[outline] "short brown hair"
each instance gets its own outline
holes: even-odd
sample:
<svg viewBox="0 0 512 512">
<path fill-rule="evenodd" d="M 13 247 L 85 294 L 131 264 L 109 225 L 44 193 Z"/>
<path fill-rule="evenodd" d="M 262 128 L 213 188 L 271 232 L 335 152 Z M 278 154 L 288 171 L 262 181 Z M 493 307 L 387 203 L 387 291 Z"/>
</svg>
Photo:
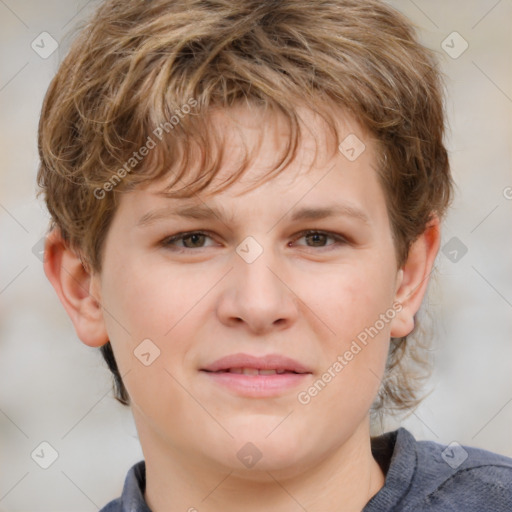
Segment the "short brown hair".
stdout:
<svg viewBox="0 0 512 512">
<path fill-rule="evenodd" d="M 374 137 L 379 151 L 378 172 L 386 198 L 399 267 L 405 262 L 411 244 L 425 229 L 433 214 L 442 218 L 451 199 L 452 185 L 444 136 L 442 84 L 434 53 L 418 42 L 412 25 L 402 14 L 378 0 L 320 0 L 305 2 L 286 0 L 106 0 L 80 32 L 50 86 L 42 110 L 38 139 L 41 164 L 37 178 L 53 221 L 51 228 L 58 227 L 64 239 L 93 271 L 100 271 L 103 244 L 122 192 L 167 175 L 174 178 L 168 190 L 191 175 L 189 160 L 201 156 L 200 170 L 172 197 L 188 197 L 207 188 L 221 167 L 222 150 L 216 152 L 208 112 L 246 102 L 280 112 L 290 125 L 290 139 L 272 173 L 278 173 L 294 156 L 302 133 L 296 109 L 303 103 L 321 113 L 336 137 L 334 116 L 326 105 L 331 101 L 352 115 Z M 387 371 L 378 401 L 378 408 L 409 408 L 418 402 L 415 375 L 407 367 L 417 348 L 405 338 L 392 339 Z M 114 375 L 117 399 L 128 404 L 128 398 L 109 342 L 101 350 Z M 163 137 L 144 160 L 133 156 L 157 134 Z M 248 165 L 246 160 L 217 193 L 233 183 Z"/>
</svg>

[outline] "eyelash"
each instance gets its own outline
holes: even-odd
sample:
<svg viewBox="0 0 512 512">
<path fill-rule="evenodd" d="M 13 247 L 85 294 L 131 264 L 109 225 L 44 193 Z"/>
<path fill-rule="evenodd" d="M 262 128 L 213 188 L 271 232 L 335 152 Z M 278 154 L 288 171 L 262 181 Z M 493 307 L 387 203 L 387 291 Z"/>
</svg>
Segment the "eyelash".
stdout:
<svg viewBox="0 0 512 512">
<path fill-rule="evenodd" d="M 174 242 L 185 239 L 193 235 L 202 235 L 211 238 L 209 233 L 202 231 L 192 231 L 190 232 L 183 232 L 166 238 L 160 243 L 165 247 L 177 252 L 196 251 L 201 249 L 205 249 L 208 247 L 196 247 L 198 248 L 181 247 L 171 246 Z M 325 246 L 306 246 L 310 248 L 325 249 L 329 250 L 329 247 L 339 245 L 344 245 L 348 243 L 347 239 L 344 237 L 335 233 L 319 230 L 306 230 L 299 233 L 297 237 L 294 241 L 309 235 L 313 235 L 317 234 L 329 237 L 335 240 L 335 243 Z"/>
</svg>

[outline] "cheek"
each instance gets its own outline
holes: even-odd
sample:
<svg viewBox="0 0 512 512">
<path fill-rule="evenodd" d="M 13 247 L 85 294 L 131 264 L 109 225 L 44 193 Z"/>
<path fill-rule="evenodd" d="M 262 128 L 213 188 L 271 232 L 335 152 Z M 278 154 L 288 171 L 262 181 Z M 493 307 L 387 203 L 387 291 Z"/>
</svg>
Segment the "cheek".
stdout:
<svg viewBox="0 0 512 512">
<path fill-rule="evenodd" d="M 116 323 L 121 323 L 126 329 L 133 340 L 153 337 L 159 339 L 165 337 L 181 319 L 191 311 L 208 289 L 208 280 L 199 272 L 185 271 L 179 267 L 173 268 L 169 265 L 155 265 L 150 268 L 143 264 L 133 261 L 124 263 L 122 268 L 111 270 L 108 280 L 105 284 L 106 293 L 102 293 L 105 307 L 120 322 L 114 322 L 112 318 L 108 322 L 114 331 L 119 333 L 119 324 L 116 328 Z"/>
<path fill-rule="evenodd" d="M 392 272 L 378 265 L 362 261 L 360 264 L 356 264 L 332 271 L 325 275 L 321 283 L 317 280 L 314 287 L 310 287 L 310 291 L 304 294 L 311 308 L 315 310 L 335 334 L 332 336 L 342 345 L 354 338 L 361 332 L 375 324 L 377 320 L 391 308 L 393 299 L 393 287 Z M 379 322 L 380 330 L 388 332 L 390 327 L 388 322 L 383 328 Z"/>
<path fill-rule="evenodd" d="M 331 412 L 344 416 L 350 411 L 360 411 L 363 415 L 372 403 L 379 387 L 384 370 L 388 352 L 391 321 L 394 316 L 393 304 L 393 276 L 391 264 L 387 266 L 382 262 L 370 263 L 361 259 L 360 264 L 355 264 L 332 273 L 323 280 L 323 286 L 313 287 L 310 297 L 319 315 L 334 333 L 320 338 L 325 362 L 316 389 L 311 390 L 317 408 L 327 407 L 335 402 L 338 406 Z"/>
<path fill-rule="evenodd" d="M 178 382 L 183 382 L 183 375 L 186 371 L 187 355 L 193 347 L 192 342 L 198 323 L 196 306 L 211 287 L 211 280 L 199 272 L 183 271 L 178 268 L 172 269 L 168 266 L 153 266 L 150 270 L 144 265 L 125 260 L 122 265 L 105 273 L 108 277 L 103 284 L 102 295 L 105 321 L 117 364 L 129 393 L 135 404 L 151 403 L 152 397 L 164 394 L 174 396 L 175 403 L 181 394 Z"/>
<path fill-rule="evenodd" d="M 347 433 L 366 416 L 377 394 L 384 371 L 389 347 L 389 335 L 392 316 L 385 317 L 386 312 L 392 309 L 392 297 L 391 288 L 385 280 L 378 280 L 376 274 L 369 272 L 359 272 L 355 268 L 329 283 L 329 294 L 318 292 L 318 299 L 322 298 L 324 306 L 319 308 L 320 314 L 335 334 L 319 337 L 324 363 L 310 388 L 302 390 L 302 394 L 297 397 L 306 415 L 322 415 L 328 410 L 333 426 L 333 436 L 341 426 Z"/>
</svg>

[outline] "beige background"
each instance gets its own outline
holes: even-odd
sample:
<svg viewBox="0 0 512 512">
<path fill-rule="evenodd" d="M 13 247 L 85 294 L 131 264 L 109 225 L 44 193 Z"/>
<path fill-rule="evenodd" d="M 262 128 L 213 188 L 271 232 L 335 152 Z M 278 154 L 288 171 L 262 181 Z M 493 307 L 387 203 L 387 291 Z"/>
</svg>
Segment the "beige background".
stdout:
<svg viewBox="0 0 512 512">
<path fill-rule="evenodd" d="M 41 203 L 35 199 L 35 177 L 37 168 L 36 129 L 43 95 L 67 46 L 64 37 L 93 7 L 95 2 L 72 0 L 0 0 L 0 227 L 2 237 L 0 271 L 0 511 L 95 511 L 120 493 L 127 469 L 142 457 L 130 411 L 116 403 L 110 392 L 110 377 L 98 353 L 79 343 L 71 324 L 42 271 L 42 264 L 33 251 L 44 234 L 48 219 Z M 512 271 L 512 187 L 511 158 L 512 71 L 511 0 L 395 0 L 391 2 L 418 24 L 423 42 L 438 51 L 448 83 L 449 147 L 458 190 L 453 209 L 444 227 L 443 245 L 454 237 L 468 250 L 456 263 L 449 260 L 451 248 L 438 256 L 438 278 L 432 287 L 427 309 L 434 318 L 436 370 L 430 382 L 431 394 L 405 424 L 419 438 L 429 438 L 445 444 L 455 440 L 512 456 Z M 54 54 L 44 60 L 31 47 L 31 42 L 45 30 L 61 45 Z M 58 458 L 46 471 L 37 465 L 30 454 L 45 440 L 58 452 Z M 455 60 L 442 49 L 440 43 L 456 30 L 470 46 Z M 463 40 L 452 34 L 447 40 L 453 54 L 462 48 Z"/>
</svg>

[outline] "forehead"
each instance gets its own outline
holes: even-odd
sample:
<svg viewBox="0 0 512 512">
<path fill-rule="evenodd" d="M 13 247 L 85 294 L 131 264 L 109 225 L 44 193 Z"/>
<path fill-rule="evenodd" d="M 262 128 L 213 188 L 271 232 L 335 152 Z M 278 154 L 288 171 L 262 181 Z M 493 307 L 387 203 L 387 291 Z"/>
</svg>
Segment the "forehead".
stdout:
<svg viewBox="0 0 512 512">
<path fill-rule="evenodd" d="M 121 205 L 122 215 L 128 224 L 143 227 L 172 218 L 220 221 L 231 226 L 259 222 L 270 225 L 285 218 L 293 221 L 321 219 L 332 215 L 372 225 L 377 217 L 387 218 L 385 202 L 376 171 L 374 142 L 353 118 L 340 112 L 336 120 L 336 133 L 331 133 L 326 123 L 318 113 L 307 109 L 301 111 L 302 132 L 297 149 L 291 161 L 273 174 L 290 139 L 289 129 L 282 116 L 256 109 L 246 108 L 233 109 L 212 112 L 211 126 L 215 128 L 222 153 L 222 162 L 209 187 L 197 194 L 174 196 L 175 186 L 167 190 L 168 178 L 151 183 L 146 187 L 137 189 L 124 198 Z M 233 176 L 241 161 L 248 156 L 250 160 L 243 173 L 220 193 L 215 190 Z M 345 151 L 351 145 L 358 155 Z M 358 141 L 364 150 L 354 144 Z M 340 139 L 342 150 L 337 147 Z"/>
<path fill-rule="evenodd" d="M 364 127 L 345 111 L 334 105 L 322 105 L 322 111 L 303 106 L 296 107 L 298 136 L 294 147 L 295 128 L 282 113 L 250 104 L 210 110 L 207 123 L 209 127 L 207 157 L 211 162 L 204 167 L 204 159 L 195 158 L 189 144 L 188 152 L 193 156 L 188 160 L 186 168 L 170 170 L 169 174 L 144 186 L 149 192 L 169 198 L 174 197 L 193 198 L 177 191 L 184 190 L 192 183 L 206 180 L 210 183 L 201 193 L 206 196 L 216 195 L 217 189 L 227 182 L 234 184 L 236 189 L 247 191 L 264 183 L 269 179 L 290 184 L 296 179 L 323 169 L 343 154 L 342 163 L 356 168 L 356 161 L 364 151 L 364 163 L 375 171 L 377 167 L 377 143 Z M 175 173 L 180 175 L 179 184 L 174 178 Z"/>
</svg>

